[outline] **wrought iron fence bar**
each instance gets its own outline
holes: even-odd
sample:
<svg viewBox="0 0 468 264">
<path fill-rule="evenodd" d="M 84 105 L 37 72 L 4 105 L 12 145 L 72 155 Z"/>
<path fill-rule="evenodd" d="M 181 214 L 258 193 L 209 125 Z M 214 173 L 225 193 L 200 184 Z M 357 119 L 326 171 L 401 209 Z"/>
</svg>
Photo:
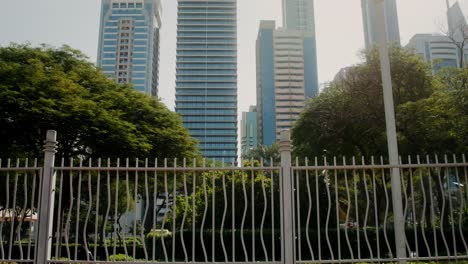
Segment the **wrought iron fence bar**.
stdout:
<svg viewBox="0 0 468 264">
<path fill-rule="evenodd" d="M 216 189 L 215 178 L 215 171 L 211 171 L 211 175 L 212 179 L 211 187 L 213 191 L 212 192 L 212 199 L 211 203 L 212 211 L 211 209 L 212 219 L 211 218 L 212 225 L 212 231 L 214 234 L 215 226 L 215 210 L 216 196 L 215 187 Z M 211 243 L 212 245 L 211 250 L 212 252 L 211 257 L 212 261 L 210 262 L 215 262 L 215 237 L 213 234 L 211 237 Z M 215 166 L 215 162 L 213 161 L 212 165 Z"/>
<path fill-rule="evenodd" d="M 372 169 L 372 179 L 373 191 L 374 211 L 374 217 L 375 225 L 378 226 L 380 225 L 378 211 L 377 196 L 376 183 L 377 185 L 376 176 L 376 169 Z M 377 258 L 381 258 L 380 247 L 380 232 L 376 232 L 376 237 L 377 243 L 376 248 L 377 246 Z M 371 158 L 371 165 L 373 165 L 375 164 L 375 160 L 373 155 Z"/>
<path fill-rule="evenodd" d="M 13 263 L 11 264 L 20 263 L 34 263 L 34 260 L 25 259 L 21 260 L 14 260 L 2 259 L 0 260 L 4 263 Z"/>
<path fill-rule="evenodd" d="M 467 202 L 468 200 L 468 164 L 466 160 L 465 154 L 462 155 L 462 160 L 463 164 L 466 164 L 463 167 L 465 183 L 466 183 L 465 186 L 465 191 Z"/>
<path fill-rule="evenodd" d="M 180 229 L 183 230 L 184 230 L 184 225 L 187 218 L 187 214 L 189 203 L 188 197 L 189 197 L 188 191 L 187 188 L 187 180 L 186 173 L 183 173 L 184 198 L 185 204 L 182 221 L 181 220 L 181 225 Z M 182 248 L 184 252 L 184 259 L 187 263 L 188 260 L 188 258 L 187 249 L 184 240 L 184 233 L 182 232 L 181 231 L 180 240 L 181 238 Z M 183 162 L 183 166 L 186 167 L 186 159 L 184 159 Z"/>
<path fill-rule="evenodd" d="M 402 201 L 403 207 L 402 214 L 403 212 L 403 219 L 405 219 L 405 221 L 402 221 L 406 227 L 406 223 L 408 208 L 408 198 L 407 189 L 405 185 L 405 177 L 401 177 L 405 174 L 404 173 L 402 168 L 399 168 L 399 174 L 401 178 L 400 181 L 401 186 L 400 187 L 402 190 L 403 197 Z M 406 251 L 408 252 L 412 252 L 412 251 L 409 244 L 407 239 L 404 239 L 404 243 L 401 243 L 406 247 Z M 401 164 L 402 160 L 401 157 L 399 157 L 399 161 Z M 393 201 L 393 195 L 392 197 L 392 203 Z M 398 251 L 397 249 L 397 253 L 398 255 Z"/>
<path fill-rule="evenodd" d="M 31 217 L 33 217 L 35 212 L 34 207 L 38 212 L 38 207 L 39 205 L 36 206 L 36 185 L 38 176 L 42 174 L 42 169 L 38 172 L 40 173 L 34 173 L 33 171 L 32 178 L 33 176 L 32 184 L 31 205 L 30 211 L 31 213 Z M 33 221 L 29 221 L 29 229 L 28 236 L 29 234 L 28 244 L 27 259 L 31 259 L 33 230 L 32 229 L 33 225 Z M 34 160 L 34 166 L 32 167 L 37 167 L 38 162 L 36 157 Z M 28 162 L 25 163 L 28 164 Z"/>
<path fill-rule="evenodd" d="M 449 256 L 441 257 L 419 257 L 418 259 L 409 257 L 403 258 L 385 258 L 377 259 L 379 258 L 372 259 L 366 258 L 368 259 L 352 259 L 330 260 L 312 261 L 314 262 L 308 261 L 296 261 L 297 264 L 315 264 L 315 263 L 319 264 L 321 263 L 326 264 L 331 263 L 329 264 L 336 263 L 386 263 L 390 264 L 402 260 L 414 262 L 421 261 L 441 261 L 464 260 L 468 260 L 468 255 L 464 255 L 462 256 L 455 256 L 447 257 Z"/>
<path fill-rule="evenodd" d="M 444 218 L 446 209 L 446 198 L 441 177 L 441 169 L 437 169 L 437 180 L 439 185 L 439 189 L 442 197 L 442 207 L 440 215 L 441 215 L 440 225 L 441 229 L 441 235 L 445 248 L 446 252 L 450 255 L 450 249 L 448 245 L 444 230 L 445 224 L 444 226 L 444 222 L 449 220 Z M 435 160 L 437 164 L 439 163 L 438 158 L 436 154 L 435 159 Z"/>
<path fill-rule="evenodd" d="M 342 253 L 341 244 L 340 223 L 340 202 L 338 188 L 338 174 L 336 169 L 334 169 L 333 172 L 334 179 L 335 185 L 334 192 L 335 190 L 335 200 L 336 206 L 335 204 L 336 214 L 336 219 L 337 239 L 337 243 L 338 259 L 341 259 Z M 333 163 L 336 167 L 337 162 L 337 158 L 333 156 Z M 310 248 L 310 243 L 309 246 Z"/>
<path fill-rule="evenodd" d="M 18 184 L 18 172 L 15 172 L 14 175 L 13 199 L 12 203 L 12 207 L 13 209 L 10 214 L 11 214 L 10 223 L 10 229 L 9 250 L 9 257 L 11 260 L 13 245 L 16 239 L 15 238 L 14 233 L 15 235 L 15 231 L 14 229 L 15 223 L 18 219 L 17 212 L 16 213 L 17 204 Z M 19 166 L 19 159 L 17 159 L 16 162 L 16 168 L 20 167 Z"/>
<path fill-rule="evenodd" d="M 221 225 L 220 230 L 221 228 L 220 236 L 221 244 L 225 261 L 228 261 L 228 255 L 224 240 L 224 230 L 226 217 L 228 209 L 228 202 L 226 186 L 226 175 L 223 171 L 222 177 L 222 181 L 223 193 L 224 201 L 223 206 L 224 204 L 223 210 L 223 214 L 221 222 Z M 224 165 L 224 158 L 223 160 L 223 167 Z"/>
<path fill-rule="evenodd" d="M 315 171 L 315 182 L 316 186 L 315 190 L 316 194 L 316 210 L 317 230 L 321 230 L 320 212 L 320 208 L 319 189 L 319 179 L 318 168 L 317 168 L 313 171 Z M 318 259 L 321 260 L 322 260 L 322 250 L 321 243 L 318 243 Z M 321 232 L 317 232 L 318 237 L 318 241 L 321 241 Z M 315 161 L 315 165 L 319 164 L 318 163 L 318 159 L 316 156 Z"/>
<path fill-rule="evenodd" d="M 336 258 L 334 256 L 333 248 L 331 244 L 329 233 L 329 222 L 331 217 L 332 205 L 330 188 L 329 184 L 325 184 L 326 186 L 327 202 L 328 200 L 327 207 L 327 214 L 325 228 L 325 235 L 329 251 L 330 251 L 330 258 L 332 259 Z M 328 164 L 327 159 L 328 158 L 324 157 L 324 164 Z M 328 175 L 327 173 L 326 175 L 329 181 Z"/>
<path fill-rule="evenodd" d="M 311 190 L 310 183 L 310 179 L 309 170 L 306 170 L 306 176 L 305 174 L 306 179 L 306 183 L 308 198 L 308 210 L 306 224 L 306 236 L 307 244 L 313 261 L 315 257 L 312 247 L 309 231 L 310 226 L 310 222 L 312 215 L 312 207 L 313 203 Z M 308 164 L 308 160 L 306 157 L 305 161 L 306 167 Z"/>
<path fill-rule="evenodd" d="M 9 199 L 10 195 L 10 183 L 9 185 L 10 177 L 10 171 L 6 171 L 6 183 L 7 181 L 6 188 L 6 196 L 4 210 L 2 210 L 2 220 L 0 223 L 0 251 L 2 259 L 11 259 L 9 254 L 7 257 L 7 253 L 5 251 L 3 239 L 4 235 L 3 232 L 4 228 L 4 220 L 9 208 L 10 208 L 10 203 Z M 10 168 L 10 159 L 8 159 L 7 162 L 7 168 Z"/>
<path fill-rule="evenodd" d="M 370 206 L 370 199 L 367 181 L 366 177 L 366 170 L 362 168 L 362 176 L 361 180 L 364 182 L 364 186 L 366 199 L 366 204 L 364 220 L 364 225 L 363 229 L 364 233 L 364 238 L 369 251 L 370 257 L 374 258 L 372 249 L 371 244 L 369 241 L 368 233 L 367 232 L 369 216 Z M 364 157 L 361 157 L 361 164 L 365 165 L 365 161 Z"/>
<path fill-rule="evenodd" d="M 297 242 L 300 246 L 302 243 L 301 220 L 301 209 L 300 194 L 301 192 L 299 180 L 300 178 L 299 173 L 300 172 L 293 169 L 292 173 L 294 188 L 296 202 L 295 200 L 296 207 L 297 221 L 296 227 L 297 225 L 297 234 L 296 236 Z M 302 252 L 301 247 L 298 247 L 298 259 L 302 261 Z M 298 158 L 296 158 L 296 164 L 298 164 Z M 294 180 L 295 178 L 295 182 L 294 184 Z"/>
<path fill-rule="evenodd" d="M 255 178 L 254 171 L 252 170 L 250 171 L 251 185 L 251 195 L 250 193 L 251 199 L 251 205 L 250 203 L 251 209 L 251 226 L 252 230 L 256 230 L 255 223 Z M 252 249 L 251 256 L 252 262 L 255 262 L 256 260 L 255 247 L 255 239 L 252 239 Z M 253 159 L 252 161 L 252 166 L 253 164 Z"/>
<path fill-rule="evenodd" d="M 461 213 L 459 213 L 458 226 L 459 232 L 461 236 L 462 241 L 465 248 L 465 252 L 467 252 L 468 254 L 468 247 L 465 239 L 465 235 L 463 233 L 463 214 Z M 464 193 L 464 188 L 460 188 L 460 197 L 459 195 L 460 201 L 460 205 L 459 212 L 463 212 L 465 209 L 465 201 L 463 191 Z M 455 170 L 456 174 L 456 179 L 458 183 L 462 182 L 460 180 L 459 170 Z M 456 155 L 453 155 L 453 161 L 457 163 L 457 159 Z M 464 182 L 467 184 L 468 184 L 468 182 Z"/>
<path fill-rule="evenodd" d="M 112 203 L 111 205 L 112 200 L 111 195 L 111 179 L 110 172 L 107 172 L 107 180 L 106 178 L 107 186 L 107 204 L 102 233 L 103 237 L 105 237 L 107 224 L 111 211 Z M 107 243 L 104 243 L 104 248 L 106 259 L 110 258 L 109 257 L 109 251 Z M 78 206 L 77 211 L 77 215 L 79 215 L 79 210 L 80 206 Z M 79 223 L 77 223 L 77 228 L 76 232 L 78 232 Z M 79 176 L 79 181 L 81 182 L 81 172 Z M 75 249 L 75 255 L 76 253 L 77 255 L 77 246 Z M 80 167 L 82 167 L 81 163 L 81 159 L 80 162 Z M 108 158 L 108 160 L 108 166 L 110 163 Z M 80 192 L 79 190 L 79 194 L 80 196 Z M 76 258 L 76 254 L 75 256 L 75 260 Z M 81 183 L 79 187 L 80 188 Z"/>
<path fill-rule="evenodd" d="M 349 237 L 348 228 L 348 224 L 350 221 L 351 205 L 351 198 L 349 185 L 348 178 L 348 174 L 347 170 L 344 170 L 345 186 L 346 190 L 347 204 L 346 216 L 345 221 L 345 236 L 348 248 L 352 258 L 354 259 L 354 254 Z M 343 164 L 345 164 L 346 166 L 346 161 L 343 157 Z"/>
<path fill-rule="evenodd" d="M 169 203 L 168 180 L 168 172 L 170 171 L 165 170 L 163 176 L 164 185 L 165 205 L 165 211 L 162 220 L 161 230 L 165 230 L 164 229 L 166 223 L 166 219 L 167 213 L 169 209 Z M 163 249 L 165 262 L 168 262 L 168 255 L 166 247 L 165 238 L 164 234 L 161 237 L 162 243 L 162 247 Z M 164 159 L 164 168 L 167 168 L 167 159 L 168 158 Z M 204 182 L 204 187 L 206 187 L 206 182 Z M 206 255 L 206 250 L 205 252 L 205 257 Z M 206 200 L 205 198 L 205 202 L 206 204 Z M 202 238 L 202 242 L 203 244 L 203 240 Z M 202 229 L 203 231 L 203 226 Z"/>
<path fill-rule="evenodd" d="M 87 264 L 123 264 L 121 263 L 130 264 L 138 264 L 145 263 L 147 262 L 137 261 L 124 261 L 126 262 L 120 261 L 85 261 L 80 260 L 80 263 Z M 207 262 L 196 261 L 194 262 L 183 262 L 179 261 L 173 262 L 163 262 L 159 261 L 156 263 L 160 263 L 164 264 L 168 263 L 173 264 L 206 264 Z M 217 261 L 215 262 L 210 262 L 208 263 L 219 264 L 250 264 L 253 263 L 249 261 L 235 262 L 230 261 L 226 262 L 223 262 Z M 75 261 L 71 260 L 51 260 L 46 263 L 55 264 L 53 263 L 60 264 L 65 264 L 70 263 L 68 264 L 76 263 Z M 283 262 L 277 261 L 270 261 L 266 262 L 261 262 L 264 264 L 284 264 Z M 30 262 L 28 261 L 17 261 L 15 260 L 14 262 Z M 12 262 L 14 261 L 4 261 L 7 262 Z"/>
<path fill-rule="evenodd" d="M 271 217 L 272 229 L 275 229 L 275 212 L 274 207 L 275 209 L 274 194 L 274 170 L 270 168 L 269 167 L 269 172 L 271 180 L 271 186 L 270 190 L 271 194 Z M 276 259 L 275 245 L 276 243 L 274 232 L 273 231 L 271 235 L 272 251 L 272 261 L 275 261 Z M 270 158 L 270 164 L 273 164 L 273 158 Z M 263 158 L 262 161 L 261 165 L 263 168 Z"/>
<path fill-rule="evenodd" d="M 81 168 L 77 167 L 55 167 L 54 169 L 57 171 L 91 171 L 95 172 L 104 171 L 110 171 L 139 172 L 175 172 L 195 172 L 218 171 L 223 171 L 227 172 L 233 170 L 242 172 L 257 171 L 264 171 L 267 169 L 280 170 L 281 167 L 272 166 L 260 167 L 237 167 L 233 166 L 225 167 L 201 167 L 187 168 L 177 167 L 174 171 L 174 167 L 167 166 L 169 167 L 146 168 L 142 167 L 85 167 Z M 15 171 L 14 170 L 4 170 L 7 171 Z M 21 168 L 17 170 L 22 170 Z"/>
<path fill-rule="evenodd" d="M 173 182 L 173 193 L 172 191 L 173 199 L 173 205 L 172 205 L 174 209 L 172 211 L 172 233 L 174 234 L 172 237 L 172 261 L 174 262 L 175 260 L 176 244 L 175 245 L 176 239 L 176 235 L 175 237 L 176 229 L 176 211 L 175 209 L 177 205 L 176 203 L 177 199 L 176 187 L 177 179 L 177 159 L 174 159 L 174 163 Z"/>
<path fill-rule="evenodd" d="M 361 259 L 361 247 L 360 228 L 359 208 L 358 203 L 358 197 L 357 180 L 358 182 L 357 176 L 356 169 L 353 169 L 353 177 L 354 195 L 355 215 L 355 219 L 354 219 L 357 226 L 357 249 L 358 259 Z M 356 164 L 355 158 L 353 155 L 352 160 L 353 166 L 357 165 Z"/>
<path fill-rule="evenodd" d="M 268 254 L 265 243 L 264 234 L 264 226 L 266 218 L 267 211 L 268 205 L 267 194 L 266 196 L 265 180 L 263 176 L 261 179 L 262 192 L 263 196 L 263 201 L 264 205 L 261 223 L 260 228 L 260 233 L 262 248 L 263 249 L 266 261 L 270 260 L 269 259 Z M 263 160 L 261 160 L 261 166 L 263 166 Z"/>
<path fill-rule="evenodd" d="M 88 171 L 87 179 L 88 181 L 88 202 L 84 227 L 82 235 L 83 235 L 84 247 L 86 251 L 86 260 L 90 261 L 89 260 L 89 256 L 88 252 L 90 252 L 89 246 L 88 246 L 86 230 L 87 230 L 89 220 L 92 209 L 92 180 L 91 171 Z M 92 161 L 90 158 L 88 166 L 91 166 Z"/>
<path fill-rule="evenodd" d="M 35 167 L 0 167 L 0 172 L 40 172 L 42 169 L 42 167 L 37 167 L 37 165 L 33 166 Z M 0 159 L 0 163 L 1 165 L 1 161 Z"/>
<path fill-rule="evenodd" d="M 304 166 L 297 166 L 293 169 L 300 170 L 304 170 L 308 169 L 313 170 L 313 169 L 322 170 L 331 170 L 335 169 L 342 170 L 356 170 L 367 169 L 365 170 L 374 169 L 391 169 L 395 168 L 400 169 L 406 169 L 429 168 L 447 168 L 464 167 L 468 167 L 467 163 L 450 163 L 446 164 L 440 163 L 430 163 L 426 164 L 409 164 L 391 165 L 387 164 L 377 165 L 362 165 L 358 164 L 352 165 L 336 165 L 338 166 L 330 165 Z"/>
<path fill-rule="evenodd" d="M 248 261 L 248 256 L 247 249 L 244 237 L 244 232 L 245 222 L 247 214 L 248 208 L 248 200 L 246 186 L 245 177 L 245 173 L 243 172 L 241 177 L 242 179 L 242 192 L 244 200 L 244 207 L 241 224 L 241 231 L 240 229 L 241 235 L 241 242 L 243 251 L 245 258 L 246 261 Z"/>
<path fill-rule="evenodd" d="M 137 210 L 134 210 L 134 216 L 135 218 L 133 222 L 133 239 L 134 237 L 133 246 L 133 258 L 136 259 L 136 247 L 137 227 L 137 219 L 138 215 L 137 214 Z M 135 203 L 138 199 L 138 184 L 139 176 L 137 171 L 136 170 L 134 177 L 135 181 L 134 186 L 134 196 L 133 198 Z M 135 161 L 135 166 L 138 167 L 138 157 Z M 100 181 L 99 179 L 100 173 L 101 172 L 98 172 L 98 185 Z M 96 204 L 96 210 L 100 209 L 99 208 L 97 202 Z M 96 189 L 98 190 L 97 197 L 99 197 L 99 187 Z M 97 242 L 95 245 L 95 250 L 97 250 Z M 97 229 L 97 222 L 99 221 L 96 221 L 96 231 Z M 129 197 L 126 198 L 129 199 Z"/>
<path fill-rule="evenodd" d="M 427 250 L 429 256 L 432 257 L 431 249 L 430 248 L 424 229 L 427 226 L 426 219 L 427 202 L 428 203 L 426 196 L 426 188 L 424 184 L 423 175 L 422 169 L 420 167 L 418 170 L 418 174 L 421 179 L 420 184 L 423 199 L 423 203 L 422 207 L 421 218 L 422 220 L 420 225 L 423 241 L 424 239 L 424 244 L 426 247 L 426 252 Z M 420 164 L 420 156 L 417 156 L 417 164 Z"/>
<path fill-rule="evenodd" d="M 453 249 L 454 254 L 458 253 L 457 252 L 456 244 L 455 229 L 455 224 L 453 212 L 454 212 L 452 198 L 451 181 L 450 179 L 451 177 L 449 173 L 449 169 L 445 166 L 446 182 L 447 188 L 449 188 L 448 193 L 449 191 L 449 196 L 450 196 L 448 200 L 449 206 L 449 212 L 451 228 L 452 237 Z M 444 165 L 448 164 L 448 159 L 447 155 L 444 155 Z"/>
<path fill-rule="evenodd" d="M 409 182 L 411 194 L 411 197 L 410 195 L 412 213 L 411 215 L 413 223 L 413 232 L 415 243 L 415 248 L 416 252 L 420 252 L 419 247 L 417 232 L 417 224 L 415 198 L 415 192 L 414 183 L 413 170 L 409 170 Z M 409 164 L 413 163 L 412 162 L 411 156 L 409 156 L 408 159 Z M 419 261 L 419 257 L 417 255 L 416 257 L 417 261 Z"/>
</svg>

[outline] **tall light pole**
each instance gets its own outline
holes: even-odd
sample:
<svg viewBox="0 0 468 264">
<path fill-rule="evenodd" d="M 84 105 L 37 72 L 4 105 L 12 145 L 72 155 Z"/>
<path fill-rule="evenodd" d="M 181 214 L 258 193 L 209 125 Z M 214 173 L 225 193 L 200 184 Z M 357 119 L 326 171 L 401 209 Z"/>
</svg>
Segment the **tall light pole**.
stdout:
<svg viewBox="0 0 468 264">
<path fill-rule="evenodd" d="M 387 136 L 388 151 L 390 164 L 392 166 L 391 173 L 392 197 L 393 205 L 396 251 L 400 263 L 406 263 L 405 232 L 404 228 L 405 222 L 403 214 L 403 209 L 401 185 L 400 170 L 398 167 L 399 163 L 399 158 L 397 140 L 395 114 L 393 95 L 390 63 L 388 45 L 388 41 L 384 2 L 386 0 L 376 0 L 376 5 L 377 23 L 379 35 L 379 45 L 381 70 L 385 111 Z"/>
</svg>

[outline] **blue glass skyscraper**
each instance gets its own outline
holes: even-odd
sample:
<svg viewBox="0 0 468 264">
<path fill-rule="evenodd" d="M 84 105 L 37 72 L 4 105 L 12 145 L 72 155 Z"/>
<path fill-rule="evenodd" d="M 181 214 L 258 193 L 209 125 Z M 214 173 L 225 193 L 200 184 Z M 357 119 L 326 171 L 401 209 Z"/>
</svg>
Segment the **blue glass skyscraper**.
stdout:
<svg viewBox="0 0 468 264">
<path fill-rule="evenodd" d="M 237 160 L 237 0 L 178 0 L 177 58 L 176 63 L 176 110 L 182 117 L 184 127 L 188 129 L 193 137 L 199 141 L 199 145 L 204 157 L 220 161 L 231 162 Z"/>
<path fill-rule="evenodd" d="M 364 31 L 365 41 L 365 45 L 366 49 L 369 49 L 378 42 L 379 37 L 379 33 L 377 25 L 377 19 L 376 4 L 374 0 L 361 0 L 362 11 Z M 385 16 L 387 28 L 388 39 L 390 43 L 400 45 L 400 38 L 399 25 L 397 11 L 397 7 L 396 0 L 386 0 L 384 2 Z"/>
<path fill-rule="evenodd" d="M 160 0 L 102 0 L 100 30 L 97 65 L 102 68 L 104 74 L 120 83 L 132 83 L 135 89 L 153 96 L 157 96 L 158 90 L 159 39 L 159 32 L 161 25 L 161 7 Z"/>
</svg>

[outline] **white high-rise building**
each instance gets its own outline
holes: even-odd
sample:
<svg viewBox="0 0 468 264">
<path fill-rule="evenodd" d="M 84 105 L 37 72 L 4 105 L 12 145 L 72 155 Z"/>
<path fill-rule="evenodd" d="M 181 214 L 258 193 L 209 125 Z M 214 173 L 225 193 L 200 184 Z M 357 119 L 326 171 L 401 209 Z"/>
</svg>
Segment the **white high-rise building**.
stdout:
<svg viewBox="0 0 468 264">
<path fill-rule="evenodd" d="M 418 34 L 413 36 L 406 47 L 412 49 L 426 61 L 431 63 L 433 74 L 437 73 L 440 69 L 448 67 L 463 67 L 468 65 L 468 27 L 461 8 L 457 1 L 452 7 L 448 6 L 447 14 L 448 22 L 448 35 Z"/>
<path fill-rule="evenodd" d="M 426 61 L 431 63 L 433 74 L 437 73 L 440 69 L 448 67 L 459 67 L 459 56 L 458 47 L 454 44 L 452 40 L 446 36 L 441 35 L 421 34 L 417 34 L 413 36 L 406 47 L 406 48 L 410 48 L 415 50 L 416 54 L 420 56 Z M 467 65 L 468 59 L 468 44 L 463 53 L 465 63 L 463 64 Z"/>
<path fill-rule="evenodd" d="M 315 63 L 315 56 L 311 53 L 309 48 L 314 39 L 313 32 L 280 28 L 276 29 L 274 21 L 261 21 L 257 42 L 257 108 L 259 144 L 266 145 L 270 145 L 276 143 L 281 130 L 290 129 L 293 127 L 304 107 L 307 99 L 318 95 L 318 87 L 314 73 Z"/>
</svg>

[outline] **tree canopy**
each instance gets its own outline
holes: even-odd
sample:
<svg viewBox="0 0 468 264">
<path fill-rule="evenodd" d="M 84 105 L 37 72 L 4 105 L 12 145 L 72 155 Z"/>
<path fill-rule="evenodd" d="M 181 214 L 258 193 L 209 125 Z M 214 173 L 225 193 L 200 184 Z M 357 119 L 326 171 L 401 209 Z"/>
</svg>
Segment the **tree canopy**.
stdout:
<svg viewBox="0 0 468 264">
<path fill-rule="evenodd" d="M 242 155 L 242 159 L 245 160 L 249 161 L 253 160 L 260 161 L 264 160 L 263 161 L 265 165 L 276 165 L 280 164 L 281 155 L 280 154 L 279 145 L 275 144 L 274 144 L 270 146 L 266 145 L 260 145 L 253 149 L 251 149 L 247 152 Z"/>
<path fill-rule="evenodd" d="M 293 144 L 295 155 L 301 156 L 342 155 L 355 156 L 387 155 L 385 118 L 379 56 L 376 48 L 365 54 L 366 61 L 351 68 L 343 78 L 336 80 L 317 97 L 310 100 L 292 132 Z M 467 69 L 442 71 L 437 77 L 432 77 L 429 65 L 412 52 L 399 47 L 391 47 L 390 52 L 393 92 L 396 111 L 398 137 L 401 154 L 428 154 L 466 151 L 468 135 L 466 131 L 467 124 Z"/>
<path fill-rule="evenodd" d="M 56 48 L 46 46 L 36 47 L 15 44 L 0 48 L 0 156 L 31 156 L 36 157 L 41 156 L 43 142 L 47 131 L 51 129 L 58 131 L 59 155 L 66 158 L 75 157 L 100 157 L 104 158 L 125 157 L 145 157 L 190 158 L 197 155 L 196 145 L 182 125 L 181 118 L 175 113 L 170 111 L 159 101 L 135 90 L 129 85 L 122 86 L 106 78 L 99 69 L 93 66 L 82 53 L 67 46 Z"/>
</svg>

